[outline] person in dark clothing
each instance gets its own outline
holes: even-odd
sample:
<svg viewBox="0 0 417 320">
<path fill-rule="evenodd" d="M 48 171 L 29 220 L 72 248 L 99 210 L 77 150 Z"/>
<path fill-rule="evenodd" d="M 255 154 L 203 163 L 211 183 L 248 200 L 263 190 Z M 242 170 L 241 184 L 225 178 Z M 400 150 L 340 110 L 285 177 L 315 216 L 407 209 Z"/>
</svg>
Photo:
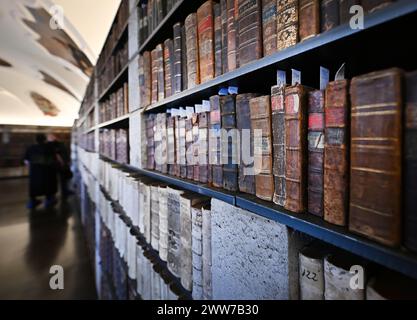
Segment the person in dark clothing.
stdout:
<svg viewBox="0 0 417 320">
<path fill-rule="evenodd" d="M 29 201 L 27 206 L 29 209 L 33 209 L 41 203 L 36 197 L 46 196 L 45 205 L 47 207 L 51 207 L 56 203 L 55 194 L 57 191 L 57 185 L 56 156 L 55 151 L 51 146 L 46 143 L 46 136 L 43 134 L 38 134 L 36 137 L 37 144 L 30 146 L 26 151 L 24 158 L 25 163 L 29 166 Z"/>
<path fill-rule="evenodd" d="M 72 173 L 70 167 L 70 160 L 69 153 L 64 143 L 60 142 L 57 138 L 53 133 L 49 133 L 47 137 L 48 141 L 48 145 L 52 147 L 57 155 L 57 171 L 59 176 L 60 182 L 60 186 L 61 194 L 62 198 L 66 199 L 66 198 L 74 193 L 68 188 L 68 182 L 72 177 Z"/>
</svg>

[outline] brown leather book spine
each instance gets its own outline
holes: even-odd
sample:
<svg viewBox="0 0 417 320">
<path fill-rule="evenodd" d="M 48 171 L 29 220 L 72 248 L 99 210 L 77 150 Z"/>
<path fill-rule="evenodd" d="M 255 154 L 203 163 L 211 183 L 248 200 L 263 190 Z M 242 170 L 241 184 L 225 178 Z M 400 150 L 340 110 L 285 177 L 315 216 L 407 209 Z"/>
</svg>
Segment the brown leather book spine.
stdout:
<svg viewBox="0 0 417 320">
<path fill-rule="evenodd" d="M 286 172 L 285 176 L 286 182 L 286 195 L 285 208 L 290 211 L 300 213 L 305 212 L 307 205 L 307 178 L 306 174 L 307 162 L 307 101 L 308 89 L 301 85 L 298 85 L 285 88 L 285 120 L 286 148 Z"/>
<path fill-rule="evenodd" d="M 261 199 L 272 202 L 274 190 L 274 184 L 272 172 L 272 139 L 271 114 L 270 95 L 266 96 L 257 97 L 250 100 L 251 124 L 254 131 L 254 144 L 255 148 L 254 153 L 255 162 L 254 162 L 256 190 L 256 196 Z"/>
<path fill-rule="evenodd" d="M 181 61 L 182 77 L 181 75 L 182 81 L 182 90 L 186 90 L 188 87 L 188 59 L 187 47 L 185 26 L 183 25 L 181 28 Z"/>
<path fill-rule="evenodd" d="M 275 187 L 274 192 L 273 202 L 281 206 L 285 205 L 286 196 L 285 165 L 286 161 L 285 154 L 286 137 L 285 118 L 285 87 L 277 86 L 271 87 L 272 126 L 273 138 L 273 167 L 274 183 Z"/>
<path fill-rule="evenodd" d="M 402 90 L 402 71 L 398 69 L 390 69 L 376 72 L 353 78 L 351 86 L 352 112 L 351 117 L 351 162 L 350 209 L 349 230 L 390 246 L 398 246 L 401 240 L 402 155 L 402 109 L 403 105 Z"/>
<path fill-rule="evenodd" d="M 239 46 L 238 44 L 239 52 L 239 66 L 242 66 L 254 60 L 256 60 L 262 57 L 263 46 L 262 41 L 262 17 L 261 0 L 238 0 L 238 30 Z"/>
<path fill-rule="evenodd" d="M 187 48 L 186 52 L 187 56 L 187 88 L 193 88 L 200 83 L 199 52 L 198 44 L 197 21 L 197 17 L 196 13 L 192 13 L 188 15 L 185 21 L 186 46 Z"/>
<path fill-rule="evenodd" d="M 405 117 L 404 166 L 405 171 L 404 178 L 404 192 L 405 196 L 404 203 L 404 219 L 405 243 L 406 247 L 414 251 L 417 251 L 417 212 L 416 208 L 417 190 L 417 105 L 417 71 L 415 71 L 406 75 L 406 98 Z"/>
<path fill-rule="evenodd" d="M 236 41 L 237 35 L 236 30 L 235 11 L 235 7 L 234 0 L 226 0 L 227 6 L 227 59 L 228 63 L 227 66 L 229 71 L 235 70 L 237 68 L 236 53 Z"/>
<path fill-rule="evenodd" d="M 393 3 L 393 0 L 361 0 L 361 3 L 366 13 L 371 13 L 384 8 L 389 5 Z"/>
<path fill-rule="evenodd" d="M 308 182 L 308 212 L 317 216 L 323 217 L 323 208 L 324 204 L 323 199 L 323 195 L 324 155 L 324 96 L 325 92 L 320 90 L 316 90 L 309 93 L 308 100 Z"/>
<path fill-rule="evenodd" d="M 171 82 L 172 74 L 173 70 L 171 70 L 171 60 L 173 53 L 173 43 L 171 39 L 168 39 L 164 41 L 164 73 L 165 93 L 165 97 L 168 97 L 172 95 L 172 89 Z"/>
<path fill-rule="evenodd" d="M 175 136 L 174 134 L 175 140 L 175 156 L 176 162 L 174 166 L 174 175 L 178 177 L 180 176 L 180 163 L 182 160 L 180 149 L 180 119 L 178 116 L 174 117 L 174 130 Z"/>
<path fill-rule="evenodd" d="M 152 79 L 151 99 L 151 103 L 156 103 L 158 100 L 158 67 L 157 50 L 155 49 L 151 51 L 151 57 L 152 73 L 151 71 Z"/>
<path fill-rule="evenodd" d="M 237 127 L 240 134 L 240 148 L 241 152 L 239 170 L 238 179 L 239 191 L 254 195 L 256 194 L 255 177 L 251 171 L 253 170 L 253 153 L 254 147 L 253 134 L 251 128 L 250 108 L 249 103 L 250 99 L 254 98 L 258 95 L 251 93 L 241 94 L 236 96 L 236 113 Z"/>
<path fill-rule="evenodd" d="M 280 51 L 284 49 L 294 45 L 298 42 L 299 8 L 298 4 L 298 0 L 289 0 L 287 1 L 278 1 L 277 6 L 277 50 Z"/>
<path fill-rule="evenodd" d="M 349 183 L 349 147 L 348 143 L 349 139 L 349 98 L 348 94 L 349 80 L 342 80 L 329 83 L 325 93 L 325 128 L 324 167 L 324 219 L 333 224 L 343 226 L 347 223 L 347 216 L 349 193 L 348 189 Z"/>
<path fill-rule="evenodd" d="M 164 100 L 165 96 L 165 79 L 164 70 L 163 45 L 159 43 L 156 47 L 157 57 L 157 67 L 158 69 L 157 74 L 158 82 L 157 80 L 158 94 L 158 101 Z"/>
<path fill-rule="evenodd" d="M 193 127 L 192 118 L 190 118 L 185 120 L 185 141 L 186 141 L 185 145 L 186 151 L 187 173 L 187 179 L 192 180 L 194 177 L 194 162 L 192 145 L 193 143 Z"/>
<path fill-rule="evenodd" d="M 220 76 L 222 73 L 222 32 L 221 7 L 219 3 L 215 3 L 214 6 L 213 10 L 214 14 L 214 49 L 215 55 L 214 59 L 215 63 L 215 77 Z"/>
<path fill-rule="evenodd" d="M 139 77 L 140 99 L 140 104 L 142 108 L 150 105 L 151 101 L 151 94 L 152 80 L 151 73 L 152 75 L 151 68 L 151 55 L 149 51 L 145 51 L 139 58 Z"/>
<path fill-rule="evenodd" d="M 175 122 L 174 117 L 168 117 L 167 122 L 167 150 L 168 170 L 168 174 L 173 175 L 175 175 L 176 153 L 175 138 Z"/>
<path fill-rule="evenodd" d="M 198 35 L 198 45 L 199 43 L 198 51 L 199 55 L 200 77 L 200 82 L 203 83 L 213 78 L 214 78 L 214 30 L 213 7 L 213 0 L 207 0 L 197 11 Z"/>
<path fill-rule="evenodd" d="M 221 162 L 221 121 L 220 100 L 220 96 L 217 95 L 210 97 L 211 112 L 210 110 L 210 125 L 209 150 L 209 159 L 212 183 L 214 187 L 223 188 L 223 170 Z"/>
<path fill-rule="evenodd" d="M 300 0 L 299 19 L 299 30 L 300 42 L 315 36 L 320 33 L 320 0 Z"/>
<path fill-rule="evenodd" d="M 123 114 L 125 114 L 129 113 L 129 87 L 127 82 L 126 81 L 123 85 L 123 104 L 124 108 L 123 110 Z"/>
<path fill-rule="evenodd" d="M 178 93 L 182 91 L 182 79 L 183 75 L 182 70 L 182 54 L 187 54 L 184 52 L 182 52 L 182 41 L 186 41 L 182 37 L 182 33 L 181 31 L 182 29 L 180 21 L 179 23 L 174 24 L 173 29 L 173 37 L 174 35 L 173 46 L 174 65 L 173 74 L 174 79 L 173 94 Z"/>
<path fill-rule="evenodd" d="M 351 14 L 350 13 L 350 8 L 355 5 L 359 5 L 361 4 L 361 0 L 339 0 L 339 21 L 341 25 L 344 24 L 349 23 L 349 22 L 353 15 Z"/>
<path fill-rule="evenodd" d="M 263 50 L 264 56 L 269 55 L 277 51 L 277 0 L 262 0 L 262 15 L 263 37 Z"/>
<path fill-rule="evenodd" d="M 325 32 L 330 30 L 339 25 L 339 0 L 323 0 L 321 3 L 321 32 Z"/>
<path fill-rule="evenodd" d="M 192 147 L 193 167 L 193 180 L 195 181 L 199 181 L 200 175 L 199 156 L 199 115 L 197 114 L 193 114 L 192 119 L 192 127 L 193 125 L 192 131 L 193 143 Z"/>
<path fill-rule="evenodd" d="M 227 4 L 226 0 L 220 0 L 221 18 L 221 24 L 222 44 L 221 42 L 222 48 L 221 58 L 222 64 L 222 74 L 228 72 L 228 17 Z"/>
<path fill-rule="evenodd" d="M 202 183 L 208 183 L 209 181 L 209 138 L 210 116 L 210 112 L 204 112 L 199 114 L 199 119 L 198 146 L 199 180 Z"/>
</svg>

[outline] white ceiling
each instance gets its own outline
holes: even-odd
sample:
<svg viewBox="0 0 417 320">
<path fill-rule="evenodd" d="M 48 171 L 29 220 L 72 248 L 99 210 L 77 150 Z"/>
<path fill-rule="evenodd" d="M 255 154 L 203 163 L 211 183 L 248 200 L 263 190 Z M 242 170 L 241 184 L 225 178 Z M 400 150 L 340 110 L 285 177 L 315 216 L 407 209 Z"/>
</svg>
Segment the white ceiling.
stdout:
<svg viewBox="0 0 417 320">
<path fill-rule="evenodd" d="M 118 7 L 121 0 L 0 0 L 0 124 L 16 124 L 58 126 L 71 126 L 78 113 L 79 108 L 87 84 L 97 57 L 106 37 Z M 50 11 L 54 4 L 60 5 L 65 15 L 63 30 L 55 30 L 50 27 L 51 16 Z"/>
</svg>

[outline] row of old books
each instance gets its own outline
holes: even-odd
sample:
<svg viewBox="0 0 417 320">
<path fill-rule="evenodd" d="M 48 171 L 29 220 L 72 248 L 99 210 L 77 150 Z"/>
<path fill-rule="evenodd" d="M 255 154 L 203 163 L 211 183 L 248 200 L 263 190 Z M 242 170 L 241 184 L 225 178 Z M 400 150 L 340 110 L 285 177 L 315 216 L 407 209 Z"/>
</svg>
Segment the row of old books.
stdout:
<svg viewBox="0 0 417 320">
<path fill-rule="evenodd" d="M 415 300 L 417 296 L 415 289 L 417 284 L 414 280 L 403 275 L 372 264 L 365 260 L 319 242 L 314 242 L 301 250 L 299 254 L 299 277 L 300 299 L 307 300 Z"/>
<path fill-rule="evenodd" d="M 78 143 L 80 147 L 86 150 L 87 151 L 94 152 L 95 150 L 95 137 L 94 132 L 88 132 L 90 133 L 83 134 L 81 135 Z"/>
<path fill-rule="evenodd" d="M 173 25 L 173 38 L 158 44 L 154 50 L 144 52 L 139 58 L 140 98 L 141 106 L 145 107 L 172 95 L 200 84 L 268 55 L 294 45 L 299 42 L 346 22 L 350 19 L 349 11 L 352 5 L 357 4 L 361 2 L 366 12 L 371 12 L 392 2 L 391 0 L 366 0 L 358 1 L 343 0 L 307 0 L 303 1 L 293 0 L 286 1 L 268 0 L 222 0 L 218 3 L 210 0 L 202 5 L 196 12 L 187 16 L 183 25 L 179 22 Z"/>
<path fill-rule="evenodd" d="M 146 40 L 159 25 L 165 17 L 180 0 L 145 0 L 140 3 L 138 7 L 139 17 L 139 45 L 143 44 Z"/>
<path fill-rule="evenodd" d="M 417 125 L 415 102 L 417 72 L 405 74 L 402 70 L 393 68 L 356 77 L 350 81 L 342 79 L 330 82 L 324 90 L 315 90 L 297 83 L 291 86 L 278 85 L 271 88 L 271 95 L 261 96 L 255 94 L 217 95 L 199 105 L 182 110 L 170 109 L 170 113 L 148 114 L 146 119 L 147 157 L 146 167 L 183 178 L 187 178 L 234 192 L 239 191 L 255 195 L 261 199 L 273 202 L 292 212 L 314 214 L 335 225 L 348 226 L 349 230 L 390 246 L 399 246 L 402 242 L 410 249 L 417 250 L 416 240 L 417 220 L 413 204 L 416 193 L 416 153 L 414 148 Z M 250 131 L 245 137 L 245 129 Z"/>
<path fill-rule="evenodd" d="M 101 123 L 115 119 L 129 113 L 129 99 L 128 84 L 126 81 L 118 90 L 113 93 L 109 95 L 108 99 L 100 103 L 99 108 L 99 123 Z"/>
<path fill-rule="evenodd" d="M 127 24 L 129 16 L 129 0 L 122 0 L 111 29 L 105 43 L 100 56 L 98 60 L 96 69 L 100 72 L 108 65 L 108 59 L 113 53 L 115 46 L 117 46 L 117 41 L 119 41 L 122 33 L 125 29 L 124 28 Z"/>
<path fill-rule="evenodd" d="M 101 95 L 112 82 L 127 65 L 128 63 L 128 41 L 125 41 L 123 45 L 120 49 L 116 50 L 110 57 L 98 76 L 98 91 Z"/>
<path fill-rule="evenodd" d="M 102 129 L 99 134 L 99 153 L 104 156 L 110 159 L 118 162 L 124 164 L 129 164 L 129 133 L 128 129 Z"/>
</svg>

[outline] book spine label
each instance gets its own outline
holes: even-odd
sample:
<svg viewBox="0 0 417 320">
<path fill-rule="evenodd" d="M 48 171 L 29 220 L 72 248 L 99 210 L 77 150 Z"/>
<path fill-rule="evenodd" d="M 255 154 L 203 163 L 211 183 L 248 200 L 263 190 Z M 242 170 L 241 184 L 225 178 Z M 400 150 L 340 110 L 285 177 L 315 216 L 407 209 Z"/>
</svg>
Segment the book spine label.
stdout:
<svg viewBox="0 0 417 320">
<path fill-rule="evenodd" d="M 300 274 L 299 272 L 300 292 L 300 300 L 324 300 L 324 266 L 323 259 L 317 259 L 306 256 L 301 253 L 299 255 Z"/>
</svg>

